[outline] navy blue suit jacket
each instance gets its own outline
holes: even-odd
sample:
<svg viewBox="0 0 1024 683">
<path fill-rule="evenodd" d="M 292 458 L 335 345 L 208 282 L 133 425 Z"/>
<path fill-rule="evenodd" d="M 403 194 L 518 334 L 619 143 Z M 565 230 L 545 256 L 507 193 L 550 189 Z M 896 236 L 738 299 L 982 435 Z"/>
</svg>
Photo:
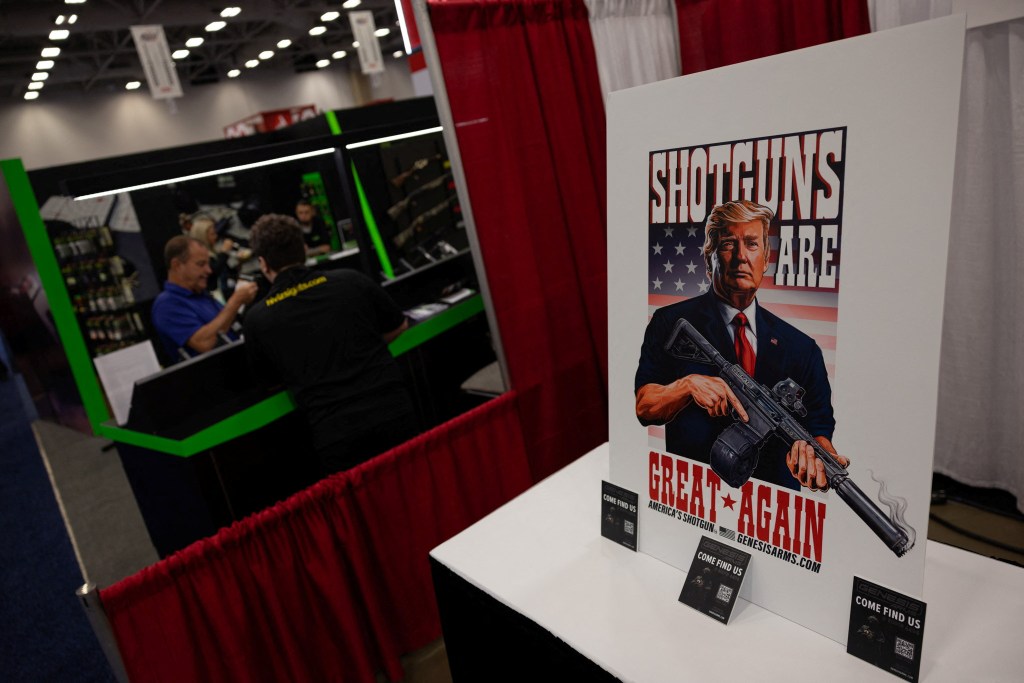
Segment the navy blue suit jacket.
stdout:
<svg viewBox="0 0 1024 683">
<path fill-rule="evenodd" d="M 757 353 L 754 379 L 769 388 L 788 376 L 805 389 L 804 403 L 809 413 L 799 420 L 812 435 L 832 438 L 835 423 L 831 401 L 831 390 L 821 350 L 813 339 L 758 305 L 756 309 Z M 730 362 L 737 363 L 736 354 L 713 291 L 656 311 L 647 327 L 635 380 L 635 391 L 647 384 L 665 385 L 691 374 L 718 376 L 716 366 L 674 358 L 663 349 L 678 318 L 685 318 Z M 712 418 L 701 406 L 691 403 L 665 425 L 666 447 L 669 452 L 703 463 L 709 462 L 711 446 L 720 433 L 735 420 L 731 417 Z M 753 477 L 799 490 L 799 484 L 784 464 L 787 450 L 780 440 L 774 439 L 762 452 Z"/>
</svg>

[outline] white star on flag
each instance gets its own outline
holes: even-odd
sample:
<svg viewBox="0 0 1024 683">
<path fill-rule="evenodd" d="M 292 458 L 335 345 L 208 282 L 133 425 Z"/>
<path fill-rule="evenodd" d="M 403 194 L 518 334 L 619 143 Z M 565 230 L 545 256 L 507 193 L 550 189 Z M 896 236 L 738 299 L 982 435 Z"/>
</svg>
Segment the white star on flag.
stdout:
<svg viewBox="0 0 1024 683">
<path fill-rule="evenodd" d="M 692 237 L 696 236 L 697 227 L 691 227 L 687 229 L 688 233 L 688 237 Z"/>
<path fill-rule="evenodd" d="M 672 272 L 673 266 L 673 265 L 670 261 L 666 261 L 663 265 L 664 265 L 665 272 Z"/>
<path fill-rule="evenodd" d="M 665 236 L 668 237 L 672 237 L 673 235 L 674 228 L 668 227 L 669 228 L 664 228 Z"/>
<path fill-rule="evenodd" d="M 653 246 L 653 250 L 656 255 L 660 255 L 662 250 L 662 246 L 660 244 L 656 244 Z"/>
<path fill-rule="evenodd" d="M 675 282 L 676 287 L 676 291 L 683 291 L 683 290 L 685 283 L 680 279 Z"/>
<path fill-rule="evenodd" d="M 705 293 L 709 290 L 709 285 L 707 281 L 703 281 L 699 284 L 700 292 L 701 293 Z"/>
<path fill-rule="evenodd" d="M 652 282 L 654 289 L 661 289 L 662 282 L 661 280 L 656 278 L 656 279 L 652 281 Z"/>
<path fill-rule="evenodd" d="M 685 247 L 681 244 L 677 244 L 675 247 L 676 253 L 678 255 L 683 255 L 685 251 Z"/>
<path fill-rule="evenodd" d="M 686 265 L 687 271 L 689 273 L 695 273 L 696 271 L 697 266 L 691 261 L 690 263 Z"/>
</svg>

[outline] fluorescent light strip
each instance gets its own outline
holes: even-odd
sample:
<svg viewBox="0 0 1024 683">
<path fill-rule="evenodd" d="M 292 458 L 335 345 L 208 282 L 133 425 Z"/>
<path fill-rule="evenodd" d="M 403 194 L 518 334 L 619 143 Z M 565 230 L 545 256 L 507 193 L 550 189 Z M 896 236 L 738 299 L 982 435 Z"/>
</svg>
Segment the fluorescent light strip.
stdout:
<svg viewBox="0 0 1024 683">
<path fill-rule="evenodd" d="M 396 10 L 398 16 L 402 38 L 406 54 L 411 54 L 412 50 L 408 31 L 404 14 L 404 9 L 402 4 L 402 0 L 395 0 Z"/>
<path fill-rule="evenodd" d="M 327 154 L 335 152 L 336 148 L 332 147 L 309 152 L 286 156 L 258 162 L 179 177 L 112 190 L 99 192 L 75 197 L 74 201 L 91 199 L 126 192 L 155 187 L 217 175 L 224 174 L 306 158 Z"/>
<path fill-rule="evenodd" d="M 443 127 L 440 126 L 432 128 L 390 136 L 350 144 L 346 145 L 346 149 L 353 149 L 366 146 L 408 138 L 419 136 L 442 131 Z"/>
</svg>

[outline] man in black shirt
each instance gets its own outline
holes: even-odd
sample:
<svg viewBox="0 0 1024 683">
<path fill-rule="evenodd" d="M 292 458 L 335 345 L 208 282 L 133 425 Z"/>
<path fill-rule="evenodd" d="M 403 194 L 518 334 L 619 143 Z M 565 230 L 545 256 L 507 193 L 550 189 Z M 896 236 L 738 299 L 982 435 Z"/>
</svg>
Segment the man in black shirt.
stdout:
<svg viewBox="0 0 1024 683">
<path fill-rule="evenodd" d="M 405 316 L 383 289 L 363 274 L 352 270 L 314 271 L 304 266 L 305 250 L 300 225 L 290 217 L 272 214 L 261 217 L 252 227 L 250 245 L 272 287 L 265 298 L 250 309 L 245 322 L 245 343 L 255 370 L 272 381 L 283 382 L 308 420 L 318 457 L 328 472 L 347 469 L 412 437 L 418 430 L 413 405 L 398 367 L 387 346 L 407 328 Z"/>
</svg>

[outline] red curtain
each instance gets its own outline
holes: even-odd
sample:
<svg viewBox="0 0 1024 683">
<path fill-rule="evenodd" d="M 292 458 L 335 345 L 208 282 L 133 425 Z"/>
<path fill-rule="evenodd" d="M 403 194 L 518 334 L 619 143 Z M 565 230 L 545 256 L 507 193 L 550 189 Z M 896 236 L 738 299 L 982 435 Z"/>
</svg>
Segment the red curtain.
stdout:
<svg viewBox="0 0 1024 683">
<path fill-rule="evenodd" d="M 239 522 L 100 592 L 131 681 L 374 681 L 374 672 L 383 670 L 393 681 L 403 678 L 398 656 L 422 647 L 441 635 L 430 579 L 427 551 L 529 486 L 529 474 L 514 394 L 506 394 L 350 471 L 339 473 L 267 510 Z"/>
<path fill-rule="evenodd" d="M 456 130 L 483 259 L 512 384 L 517 393 L 534 480 L 541 479 L 607 439 L 606 159 L 604 111 L 586 8 L 582 0 L 429 0 L 430 14 Z"/>
<path fill-rule="evenodd" d="M 682 74 L 688 74 L 871 32 L 866 0 L 705 0 L 675 0 L 679 27 Z"/>
</svg>

